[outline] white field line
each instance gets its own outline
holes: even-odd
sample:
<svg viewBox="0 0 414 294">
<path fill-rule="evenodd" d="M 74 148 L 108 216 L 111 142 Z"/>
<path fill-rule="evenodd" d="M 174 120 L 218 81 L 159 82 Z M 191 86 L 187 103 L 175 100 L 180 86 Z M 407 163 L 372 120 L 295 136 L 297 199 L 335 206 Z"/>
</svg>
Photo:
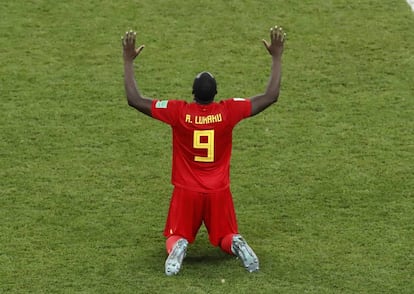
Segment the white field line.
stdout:
<svg viewBox="0 0 414 294">
<path fill-rule="evenodd" d="M 407 0 L 407 2 L 410 6 L 413 11 L 414 11 L 414 0 Z"/>
</svg>

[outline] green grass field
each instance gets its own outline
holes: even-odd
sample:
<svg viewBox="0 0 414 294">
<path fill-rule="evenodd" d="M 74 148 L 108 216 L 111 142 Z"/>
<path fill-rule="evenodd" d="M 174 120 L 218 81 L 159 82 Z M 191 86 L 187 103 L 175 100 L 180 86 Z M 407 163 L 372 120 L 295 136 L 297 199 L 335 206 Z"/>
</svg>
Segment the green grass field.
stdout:
<svg viewBox="0 0 414 294">
<path fill-rule="evenodd" d="M 32 0 L 28 1 L 1 1 L 0 18 L 0 293 L 414 293 L 414 14 L 404 0 L 375 1 L 371 0 L 259 1 L 235 0 L 187 1 Z M 175 277 L 164 276 L 165 248 L 162 234 L 170 196 L 171 136 L 169 127 L 142 115 L 127 106 L 124 92 L 121 37 L 128 28 L 138 31 L 138 41 L 147 46 L 136 62 L 136 77 L 145 96 L 166 99 L 178 98 L 191 100 L 191 85 L 195 74 L 203 70 L 210 70 L 218 80 L 219 98 L 247 97 L 264 91 L 270 70 L 270 59 L 260 40 L 268 37 L 268 29 L 275 24 L 284 26 L 288 33 L 283 64 L 282 92 L 278 103 L 258 116 L 242 122 L 235 130 L 232 169 L 232 187 L 240 230 L 261 259 L 261 271 L 256 274 L 246 273 L 239 261 L 210 246 L 204 227 L 190 248 L 181 273 Z"/>
</svg>

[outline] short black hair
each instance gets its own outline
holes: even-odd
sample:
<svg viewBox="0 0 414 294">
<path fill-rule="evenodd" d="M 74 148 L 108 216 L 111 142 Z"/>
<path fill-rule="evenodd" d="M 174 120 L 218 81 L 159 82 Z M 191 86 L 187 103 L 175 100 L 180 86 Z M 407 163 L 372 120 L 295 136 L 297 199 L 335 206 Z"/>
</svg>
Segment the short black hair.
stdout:
<svg viewBox="0 0 414 294">
<path fill-rule="evenodd" d="M 196 101 L 201 104 L 206 104 L 211 103 L 214 99 L 214 97 L 217 93 L 217 85 L 216 81 L 214 77 L 211 73 L 205 71 L 200 73 L 199 73 L 194 80 L 193 85 L 193 89 L 192 93 L 193 93 Z"/>
</svg>

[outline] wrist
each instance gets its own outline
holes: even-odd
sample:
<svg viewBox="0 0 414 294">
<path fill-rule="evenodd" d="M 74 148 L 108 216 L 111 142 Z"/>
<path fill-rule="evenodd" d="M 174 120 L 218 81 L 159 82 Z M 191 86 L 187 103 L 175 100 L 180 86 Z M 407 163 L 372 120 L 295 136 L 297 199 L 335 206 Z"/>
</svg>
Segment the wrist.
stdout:
<svg viewBox="0 0 414 294">
<path fill-rule="evenodd" d="M 125 64 L 133 64 L 133 59 L 128 58 L 124 57 L 123 59 Z"/>
<path fill-rule="evenodd" d="M 281 54 L 275 54 L 277 55 L 272 55 L 272 60 L 276 61 L 280 61 L 282 56 Z"/>
<path fill-rule="evenodd" d="M 133 61 L 129 60 L 124 60 L 124 66 L 129 68 L 133 68 Z"/>
</svg>

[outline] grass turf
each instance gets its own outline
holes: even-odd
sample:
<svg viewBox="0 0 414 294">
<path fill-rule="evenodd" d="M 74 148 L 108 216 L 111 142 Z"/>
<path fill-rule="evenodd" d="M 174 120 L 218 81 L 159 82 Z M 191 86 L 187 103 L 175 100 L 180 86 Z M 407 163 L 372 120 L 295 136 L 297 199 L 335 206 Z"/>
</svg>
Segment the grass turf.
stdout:
<svg viewBox="0 0 414 294">
<path fill-rule="evenodd" d="M 0 292 L 167 293 L 241 293 L 251 291 L 262 293 L 412 293 L 414 230 L 413 178 L 414 42 L 412 31 L 414 16 L 405 1 L 376 2 L 367 0 L 350 3 L 344 0 L 318 1 L 158 1 L 44 1 L 4 2 L 0 14 L 0 98 L 0 178 Z M 282 92 L 279 103 L 258 116 L 243 122 L 236 128 L 232 166 L 232 188 L 241 231 L 261 259 L 261 272 L 251 275 L 244 271 L 239 262 L 210 246 L 204 228 L 190 249 L 179 277 L 167 278 L 163 272 L 165 254 L 162 234 L 170 193 L 170 129 L 166 126 L 128 109 L 124 98 L 120 36 L 129 28 L 137 30 L 139 42 L 147 46 L 136 63 L 137 82 L 148 97 L 191 99 L 191 83 L 196 73 L 202 70 L 212 71 L 218 80 L 219 98 L 251 96 L 264 90 L 268 78 L 270 60 L 259 40 L 268 37 L 268 28 L 276 24 L 282 24 L 288 31 L 283 67 Z"/>
</svg>

